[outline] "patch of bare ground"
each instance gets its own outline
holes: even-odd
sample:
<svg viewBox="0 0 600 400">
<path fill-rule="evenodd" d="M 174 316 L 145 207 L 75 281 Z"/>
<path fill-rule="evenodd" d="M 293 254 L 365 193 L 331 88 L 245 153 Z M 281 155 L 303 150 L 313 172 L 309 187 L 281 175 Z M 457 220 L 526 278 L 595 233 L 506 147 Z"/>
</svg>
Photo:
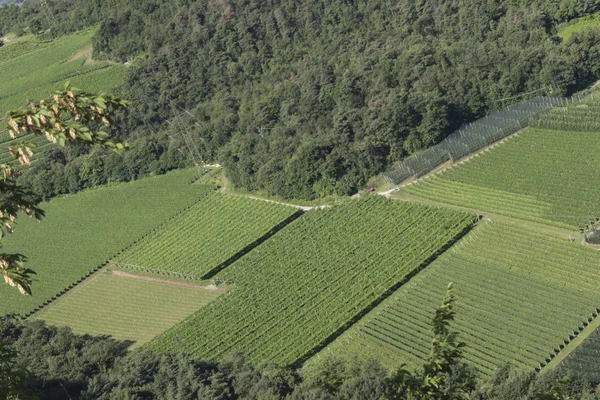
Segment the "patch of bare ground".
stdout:
<svg viewBox="0 0 600 400">
<path fill-rule="evenodd" d="M 89 64 L 93 63 L 92 57 L 93 51 L 92 46 L 91 44 L 73 53 L 68 59 L 67 57 L 66 62 L 71 62 L 76 60 L 83 59 L 85 60 L 85 64 Z"/>
<path fill-rule="evenodd" d="M 178 286 L 185 287 L 197 288 L 211 291 L 222 292 L 226 292 L 228 288 L 219 288 L 215 285 L 203 286 L 185 282 L 169 280 L 165 280 L 157 278 L 145 276 L 136 275 L 127 273 L 122 271 L 118 271 L 112 270 L 112 275 L 116 276 L 147 281 L 156 282 Z"/>
</svg>

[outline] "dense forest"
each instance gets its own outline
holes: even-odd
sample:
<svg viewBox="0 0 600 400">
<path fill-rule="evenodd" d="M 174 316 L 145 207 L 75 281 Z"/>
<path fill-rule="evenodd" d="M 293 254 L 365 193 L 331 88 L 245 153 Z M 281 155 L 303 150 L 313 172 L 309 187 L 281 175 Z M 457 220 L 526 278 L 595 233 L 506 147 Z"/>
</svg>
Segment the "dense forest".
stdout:
<svg viewBox="0 0 600 400">
<path fill-rule="evenodd" d="M 185 355 L 163 355 L 147 351 L 128 351 L 129 342 L 118 342 L 111 338 L 74 335 L 69 329 L 46 326 L 42 321 L 20 322 L 9 317 L 0 319 L 0 397 L 7 398 L 7 389 L 13 388 L 12 398 L 49 400 L 60 399 L 209 399 L 213 400 L 256 399 L 272 400 L 286 398 L 293 400 L 366 399 L 413 399 L 399 393 L 395 378 L 375 360 L 359 361 L 331 357 L 313 367 L 299 371 L 269 363 L 256 367 L 249 365 L 241 354 L 233 354 L 219 362 L 195 360 Z M 597 400 L 593 387 L 599 382 L 591 381 L 584 375 L 563 369 L 555 369 L 542 374 L 517 370 L 507 365 L 499 367 L 492 377 L 476 381 L 476 374 L 467 366 L 458 363 L 441 390 L 447 397 L 418 397 L 422 399 L 524 400 L 564 399 Z M 466 379 L 469 392 L 464 396 L 450 396 L 455 386 L 463 385 Z M 12 352 L 19 355 L 15 358 L 6 357 Z"/>
<path fill-rule="evenodd" d="M 197 162 L 218 162 L 224 165 L 229 181 L 239 189 L 265 192 L 282 197 L 311 199 L 331 194 L 352 194 L 374 175 L 408 155 L 432 145 L 463 124 L 516 101 L 539 95 L 565 95 L 589 85 L 600 76 L 600 31 L 586 30 L 563 42 L 556 36 L 556 24 L 600 9 L 600 1 L 566 0 L 524 2 L 513 0 L 474 2 L 461 0 L 419 1 L 410 0 L 300 1 L 213 0 L 201 1 L 51 0 L 43 3 L 31 2 L 0 8 L 0 32 L 31 33 L 55 37 L 88 26 L 100 26 L 93 40 L 94 57 L 129 64 L 129 77 L 120 94 L 133 102 L 129 113 L 121 118 L 116 137 L 131 142 L 133 150 L 121 158 L 82 148 L 67 152 L 51 151 L 22 179 L 44 198 L 110 181 L 120 181 Z"/>
</svg>

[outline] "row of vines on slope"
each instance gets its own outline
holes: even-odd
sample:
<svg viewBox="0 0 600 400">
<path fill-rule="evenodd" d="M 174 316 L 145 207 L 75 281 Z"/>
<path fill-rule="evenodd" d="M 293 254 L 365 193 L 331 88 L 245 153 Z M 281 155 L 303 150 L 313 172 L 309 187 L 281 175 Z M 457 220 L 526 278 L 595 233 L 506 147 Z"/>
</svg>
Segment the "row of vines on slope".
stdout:
<svg viewBox="0 0 600 400">
<path fill-rule="evenodd" d="M 168 224 L 113 260 L 116 264 L 144 268 L 156 271 L 166 271 L 201 278 L 219 268 L 238 253 L 267 234 L 277 225 L 298 215 L 298 210 L 292 207 L 269 203 L 238 196 L 224 196 L 216 194 L 206 197 L 185 213 L 172 220 Z"/>
<path fill-rule="evenodd" d="M 597 277 L 600 272 L 600 255 L 594 250 L 555 236 L 510 223 L 488 222 L 475 230 L 395 293 L 393 297 L 374 310 L 320 354 L 335 353 L 346 357 L 357 356 L 364 358 L 376 357 L 389 367 L 394 368 L 403 362 L 416 367 L 427 357 L 431 340 L 430 321 L 448 283 L 453 281 L 457 297 L 456 317 L 453 329 L 460 332 L 460 339 L 466 342 L 465 359 L 485 375 L 490 375 L 500 365 L 507 362 L 526 370 L 542 367 L 573 339 L 598 314 L 600 306 Z"/>
<path fill-rule="evenodd" d="M 232 352 L 243 352 L 253 364 L 271 360 L 281 364 L 292 364 L 300 362 L 352 324 L 354 320 L 391 293 L 416 271 L 424 267 L 442 251 L 473 226 L 474 216 L 466 213 L 388 200 L 376 196 L 356 201 L 349 201 L 334 208 L 309 212 L 221 273 L 216 277 L 236 284 L 234 291 L 183 321 L 148 344 L 149 348 L 172 352 L 184 351 L 200 357 L 215 359 Z"/>
<path fill-rule="evenodd" d="M 465 162 L 402 188 L 401 192 L 442 202 L 474 208 L 481 211 L 498 213 L 570 229 L 581 228 L 600 217 L 600 189 L 595 183 L 600 177 L 600 165 L 596 154 L 600 144 L 600 135 L 592 132 L 565 132 L 553 130 L 540 130 L 531 128 L 485 152 L 478 154 Z"/>
</svg>

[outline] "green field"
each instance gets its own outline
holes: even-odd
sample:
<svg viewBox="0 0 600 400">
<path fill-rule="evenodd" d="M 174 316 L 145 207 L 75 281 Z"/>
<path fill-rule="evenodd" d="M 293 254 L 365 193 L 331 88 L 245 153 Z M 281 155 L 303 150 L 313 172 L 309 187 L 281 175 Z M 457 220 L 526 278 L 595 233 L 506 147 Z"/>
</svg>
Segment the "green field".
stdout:
<svg viewBox="0 0 600 400">
<path fill-rule="evenodd" d="M 564 101 L 562 107 L 556 107 L 547 112 L 541 113 L 531 119 L 529 126 L 542 129 L 582 132 L 600 132 L 600 122 L 597 117 L 600 110 L 600 92 L 594 91 L 581 101 Z"/>
<path fill-rule="evenodd" d="M 561 39 L 565 41 L 569 39 L 572 35 L 585 29 L 600 28 L 600 13 L 595 14 L 573 20 L 566 24 L 559 26 L 557 34 Z"/>
<path fill-rule="evenodd" d="M 300 361 L 329 338 L 339 333 L 370 306 L 390 293 L 413 271 L 424 266 L 444 248 L 473 225 L 473 216 L 465 213 L 383 199 L 378 196 L 369 196 L 364 199 L 347 202 L 329 209 L 310 211 L 216 276 L 236 284 L 233 292 L 193 315 L 149 343 L 148 347 L 155 350 L 173 352 L 181 351 L 172 342 L 176 336 L 183 351 L 199 357 L 215 359 L 232 352 L 243 352 L 252 363 L 272 360 L 279 364 L 290 364 Z"/>
<path fill-rule="evenodd" d="M 0 306 L 0 315 L 7 313 L 26 313 L 66 288 L 99 264 L 113 257 L 126 246 L 210 191 L 206 186 L 186 184 L 196 175 L 196 169 L 172 172 L 166 175 L 142 179 L 135 182 L 101 187 L 54 199 L 41 205 L 46 212 L 46 217 L 41 223 L 25 218 L 19 219 L 14 233 L 3 239 L 5 251 L 22 253 L 29 257 L 28 266 L 37 272 L 33 287 L 33 297 L 25 297 L 7 285 L 0 285 L 0 295 L 3 300 Z"/>
<path fill-rule="evenodd" d="M 588 375 L 596 382 L 600 379 L 600 365 L 598 362 L 600 355 L 600 329 L 596 328 L 587 338 L 564 359 L 561 364 L 569 370 Z"/>
<path fill-rule="evenodd" d="M 100 272 L 34 316 L 56 326 L 69 326 L 77 334 L 110 335 L 119 340 L 130 340 L 135 342 L 135 346 L 139 346 L 220 296 L 221 292 L 209 290 L 197 286 L 183 286 L 176 284 L 141 280 Z"/>
<path fill-rule="evenodd" d="M 397 368 L 402 362 L 415 367 L 426 358 L 431 348 L 430 322 L 445 293 L 448 284 L 453 281 L 456 295 L 456 317 L 453 327 L 467 345 L 465 352 L 465 360 L 486 375 L 491 374 L 497 365 L 508 362 L 524 370 L 530 370 L 550 360 L 556 349 L 562 348 L 574 330 L 579 330 L 600 309 L 600 288 L 596 282 L 600 273 L 600 253 L 565 238 L 542 233 L 520 224 L 489 222 L 481 225 L 397 292 L 321 353 L 318 358 L 331 352 L 345 356 L 375 357 L 391 368 Z"/>
<path fill-rule="evenodd" d="M 224 196 L 216 194 L 206 197 L 185 213 L 172 220 L 165 226 L 114 259 L 115 263 L 136 266 L 158 271 L 170 271 L 200 278 L 211 272 L 246 247 L 266 234 L 277 225 L 298 212 L 295 208 L 238 196 Z"/>
<path fill-rule="evenodd" d="M 121 85 L 125 77 L 126 67 L 112 63 L 91 61 L 90 47 L 93 30 L 88 30 L 59 38 L 52 41 L 41 42 L 34 38 L 20 41 L 0 47 L 0 111 L 1 116 L 9 110 L 18 108 L 26 104 L 27 100 L 35 100 L 47 97 L 55 90 L 60 89 L 67 80 L 71 81 L 73 85 L 84 90 L 95 91 L 109 91 Z"/>
<path fill-rule="evenodd" d="M 407 194 L 441 202 L 473 208 L 482 213 L 489 212 L 545 223 L 574 230 L 581 227 L 600 216 L 600 188 L 596 183 L 600 178 L 600 162 L 597 157 L 597 150 L 600 146 L 600 134 L 591 132 L 566 132 L 555 130 L 543 130 L 530 128 L 492 148 L 476 155 L 467 161 L 416 182 L 400 189 L 400 195 Z"/>
</svg>

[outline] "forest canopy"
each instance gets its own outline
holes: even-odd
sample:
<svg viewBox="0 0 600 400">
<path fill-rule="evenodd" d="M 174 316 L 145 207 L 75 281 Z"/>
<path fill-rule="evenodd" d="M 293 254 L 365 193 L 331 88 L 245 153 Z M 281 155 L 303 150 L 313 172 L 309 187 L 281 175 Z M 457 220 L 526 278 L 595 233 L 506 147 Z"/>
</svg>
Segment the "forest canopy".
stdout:
<svg viewBox="0 0 600 400">
<path fill-rule="evenodd" d="M 192 163 L 187 148 L 191 143 L 195 161 L 223 163 L 230 182 L 238 189 L 266 192 L 280 197 L 311 199 L 332 194 L 352 194 L 370 178 L 405 157 L 435 144 L 459 126 L 512 103 L 539 95 L 566 95 L 592 84 L 600 75 L 600 31 L 592 29 L 577 33 L 564 43 L 556 34 L 556 24 L 600 10 L 600 1 L 567 0 L 522 2 L 514 0 L 476 2 L 461 0 L 434 1 L 394 0 L 319 1 L 195 0 L 162 1 L 154 0 L 53 0 L 42 4 L 31 2 L 0 8 L 0 32 L 33 33 L 52 37 L 93 25 L 100 27 L 93 39 L 94 57 L 129 63 L 129 78 L 119 94 L 133 103 L 130 114 L 118 124 L 117 138 L 129 141 L 134 149 L 123 158 L 110 158 L 84 150 L 50 153 L 22 178 L 45 198 L 111 180 L 122 181 Z"/>
</svg>

